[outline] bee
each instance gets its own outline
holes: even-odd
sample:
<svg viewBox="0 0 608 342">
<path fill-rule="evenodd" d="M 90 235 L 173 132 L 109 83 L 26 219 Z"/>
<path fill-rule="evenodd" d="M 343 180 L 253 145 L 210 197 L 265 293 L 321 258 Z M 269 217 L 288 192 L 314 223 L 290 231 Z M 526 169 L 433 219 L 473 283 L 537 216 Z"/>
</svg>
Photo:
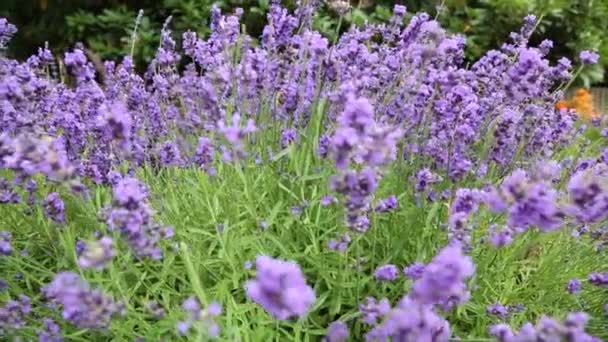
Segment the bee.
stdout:
<svg viewBox="0 0 608 342">
<path fill-rule="evenodd" d="M 277 105 L 282 105 L 284 104 L 286 99 L 285 100 L 285 95 L 282 91 L 278 91 L 275 98 L 275 101 Z"/>
</svg>

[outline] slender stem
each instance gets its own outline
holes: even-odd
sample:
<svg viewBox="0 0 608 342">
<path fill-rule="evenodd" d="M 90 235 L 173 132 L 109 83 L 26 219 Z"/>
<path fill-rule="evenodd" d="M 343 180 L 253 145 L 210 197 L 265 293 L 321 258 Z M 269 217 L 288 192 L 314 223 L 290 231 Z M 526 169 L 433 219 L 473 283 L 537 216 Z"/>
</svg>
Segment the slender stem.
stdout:
<svg viewBox="0 0 608 342">
<path fill-rule="evenodd" d="M 341 27 L 343 20 L 343 15 L 340 15 L 337 26 L 334 38 L 333 45 L 334 46 L 335 46 L 338 40 Z"/>
<path fill-rule="evenodd" d="M 561 89 L 564 93 L 567 91 L 572 84 L 578 77 L 584 68 L 584 65 L 580 65 L 576 72 L 575 73 L 565 86 Z"/>
<path fill-rule="evenodd" d="M 191 259 L 189 250 L 187 245 L 184 242 L 180 243 L 180 248 L 183 260 L 186 267 L 187 271 L 193 290 L 196 294 L 203 305 L 207 305 L 207 300 L 200 281 L 198 274 L 195 269 Z"/>
<path fill-rule="evenodd" d="M 440 4 L 437 8 L 437 12 L 434 19 L 437 20 L 442 13 L 443 13 L 445 4 L 445 0 L 442 0 Z"/>
<path fill-rule="evenodd" d="M 130 55 L 133 59 L 135 44 L 137 37 L 137 31 L 141 22 L 144 13 L 141 9 L 138 13 L 134 27 L 131 37 L 131 44 Z"/>
<path fill-rule="evenodd" d="M 355 244 L 355 252 L 356 256 L 355 263 L 355 270 L 357 275 L 356 282 L 356 297 L 357 305 L 361 304 L 360 291 L 360 287 L 361 273 L 359 269 L 360 255 L 360 246 L 359 239 L 360 241 L 360 236 L 356 239 Z"/>
</svg>

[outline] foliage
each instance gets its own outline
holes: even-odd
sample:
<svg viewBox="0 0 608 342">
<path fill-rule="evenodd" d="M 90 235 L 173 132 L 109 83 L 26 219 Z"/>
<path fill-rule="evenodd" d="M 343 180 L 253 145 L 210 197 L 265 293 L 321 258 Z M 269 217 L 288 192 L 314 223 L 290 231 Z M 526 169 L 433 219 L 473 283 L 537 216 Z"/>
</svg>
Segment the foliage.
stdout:
<svg viewBox="0 0 608 342">
<path fill-rule="evenodd" d="M 423 341 L 480 340 L 518 341 L 508 324 L 535 340 L 593 340 L 586 332 L 607 338 L 608 232 L 608 127 L 598 119 L 588 131 L 572 109 L 555 107 L 573 76 L 572 64 L 547 61 L 548 46 L 529 42 L 539 20 L 529 15 L 499 50 L 490 51 L 472 65 L 466 65 L 463 37 L 449 33 L 428 15 L 420 14 L 405 23 L 404 8 L 396 5 L 387 25 L 364 24 L 330 41 L 309 27 L 313 8 L 304 5 L 291 12 L 278 5 L 269 6 L 270 21 L 257 39 L 242 32 L 240 12 L 225 14 L 213 7 L 208 34 L 185 33 L 178 45 L 170 26 L 162 27 L 153 59 L 143 73 L 138 73 L 130 56 L 104 63 L 103 81 L 80 46 L 61 53 L 66 77 L 56 79 L 49 69 L 55 62 L 51 50 L 41 49 L 23 63 L 0 55 L 0 292 L 1 338 L 84 341 L 144 339 L 254 341 L 282 340 L 344 342 L 347 328 L 353 339 Z M 10 41 L 17 28 L 0 18 L 0 45 Z M 585 70 L 596 56 L 588 53 L 588 61 L 576 70 Z"/>
</svg>

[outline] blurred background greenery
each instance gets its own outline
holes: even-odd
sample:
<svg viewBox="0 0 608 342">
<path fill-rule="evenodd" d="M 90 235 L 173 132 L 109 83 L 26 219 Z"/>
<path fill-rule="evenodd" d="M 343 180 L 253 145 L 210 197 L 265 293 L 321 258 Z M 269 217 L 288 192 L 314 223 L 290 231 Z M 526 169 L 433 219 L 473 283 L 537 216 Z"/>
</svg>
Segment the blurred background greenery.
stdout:
<svg viewBox="0 0 608 342">
<path fill-rule="evenodd" d="M 173 15 L 171 27 L 176 35 L 188 29 L 204 34 L 208 33 L 208 20 L 212 4 L 217 4 L 226 12 L 231 12 L 234 8 L 241 7 L 245 10 L 243 21 L 247 31 L 254 36 L 259 36 L 265 23 L 269 0 L 26 0 L 0 0 L 0 16 L 6 17 L 18 26 L 19 32 L 9 47 L 9 55 L 24 59 L 47 41 L 55 53 L 68 49 L 76 42 L 81 42 L 93 53 L 102 59 L 115 59 L 128 52 L 130 35 L 138 10 L 143 9 L 144 15 L 139 31 L 139 38 L 135 55 L 137 64 L 142 69 L 151 58 L 158 44 L 160 29 L 167 16 Z M 496 48 L 506 40 L 510 31 L 517 30 L 526 14 L 532 13 L 544 17 L 532 42 L 536 43 L 545 38 L 553 40 L 555 46 L 550 57 L 554 60 L 561 56 L 567 56 L 576 63 L 578 52 L 584 49 L 594 49 L 600 51 L 601 63 L 586 69 L 578 80 L 579 85 L 587 86 L 605 84 L 608 57 L 608 0 L 415 0 L 409 1 L 351 0 L 352 10 L 343 18 L 342 33 L 350 25 L 359 25 L 367 21 L 376 22 L 387 21 L 396 2 L 406 5 L 410 14 L 420 11 L 425 11 L 437 17 L 448 30 L 467 35 L 467 60 L 472 62 L 489 49 Z M 315 28 L 332 39 L 337 33 L 339 14 L 332 10 L 331 2 L 338 0 L 324 0 L 314 18 Z M 290 8 L 295 7 L 295 0 L 283 1 Z"/>
</svg>

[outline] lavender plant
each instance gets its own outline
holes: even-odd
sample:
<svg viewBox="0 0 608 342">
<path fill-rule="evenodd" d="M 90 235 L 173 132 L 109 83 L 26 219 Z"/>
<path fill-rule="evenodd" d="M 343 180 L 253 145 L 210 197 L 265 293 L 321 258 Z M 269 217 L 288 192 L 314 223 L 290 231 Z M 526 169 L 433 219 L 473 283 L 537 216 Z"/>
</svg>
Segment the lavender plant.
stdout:
<svg viewBox="0 0 608 342">
<path fill-rule="evenodd" d="M 590 140 L 588 130 L 573 111 L 554 108 L 572 75 L 571 62 L 564 59 L 553 65 L 545 58 L 552 44 L 528 45 L 538 21 L 532 14 L 526 17 L 520 31 L 472 65 L 463 65 L 465 38 L 448 33 L 431 16 L 420 12 L 404 23 L 405 8 L 397 5 L 391 23 L 352 28 L 333 43 L 309 28 L 314 1 L 306 1 L 293 14 L 273 1 L 260 41 L 241 33 L 239 9 L 228 16 L 212 8 L 208 38 L 185 32 L 179 49 L 167 19 L 154 60 L 142 76 L 134 71 L 132 55 L 118 63 L 106 62 L 103 83 L 80 45 L 62 55 L 67 74 L 62 80 L 51 77 L 52 53 L 46 47 L 24 62 L 0 57 L 0 166 L 2 175 L 0 263 L 10 298 L 28 298 L 27 304 L 7 299 L 0 318 L 3 336 L 61 340 L 151 340 L 168 339 L 285 340 L 451 341 L 493 337 L 500 341 L 560 339 L 583 341 L 607 337 L 605 312 L 608 256 L 597 247 L 606 245 L 607 168 L 602 135 Z M 0 20 L 0 43 L 9 42 L 16 28 Z M 538 320 L 543 314 L 566 318 L 563 323 L 543 317 L 537 326 L 520 323 Z M 596 62 L 595 52 L 585 51 L 581 56 L 584 65 Z"/>
</svg>

